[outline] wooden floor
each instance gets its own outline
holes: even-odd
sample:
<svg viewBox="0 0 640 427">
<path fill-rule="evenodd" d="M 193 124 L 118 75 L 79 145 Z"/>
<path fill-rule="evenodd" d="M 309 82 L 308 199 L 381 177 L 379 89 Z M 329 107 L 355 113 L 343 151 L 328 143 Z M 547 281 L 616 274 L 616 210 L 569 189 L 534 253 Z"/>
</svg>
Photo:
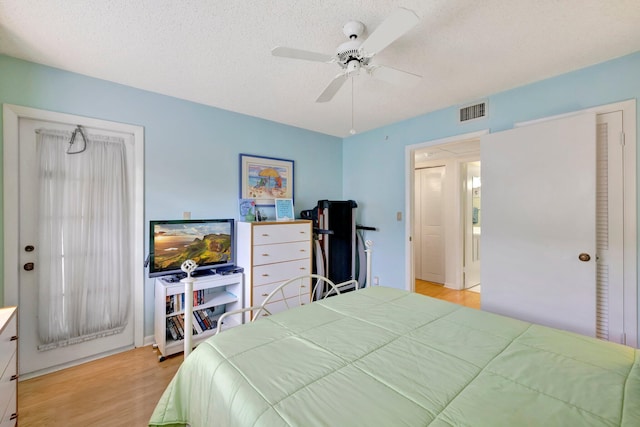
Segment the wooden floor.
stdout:
<svg viewBox="0 0 640 427">
<path fill-rule="evenodd" d="M 32 379 L 20 381 L 18 388 L 18 410 L 20 427 L 45 426 L 85 427 L 116 426 L 146 426 L 152 412 L 162 393 L 177 370 L 183 359 L 181 354 L 158 363 L 157 354 L 151 347 L 147 346 Z M 469 291 L 455 291 L 438 284 L 417 280 L 415 292 L 474 308 L 480 308 L 480 294 Z"/>
<path fill-rule="evenodd" d="M 158 362 L 157 354 L 150 345 L 35 378 L 18 382 L 18 418 L 20 427 L 51 426 L 73 427 L 78 426 L 133 426 L 146 426 L 152 412 L 162 393 L 177 370 L 183 359 L 182 354 L 167 358 L 164 362 Z"/>
<path fill-rule="evenodd" d="M 416 280 L 415 287 L 415 292 L 421 294 L 444 300 L 465 306 L 477 309 L 480 309 L 481 293 L 465 290 L 459 291 L 447 288 L 440 284 L 420 280 Z"/>
</svg>

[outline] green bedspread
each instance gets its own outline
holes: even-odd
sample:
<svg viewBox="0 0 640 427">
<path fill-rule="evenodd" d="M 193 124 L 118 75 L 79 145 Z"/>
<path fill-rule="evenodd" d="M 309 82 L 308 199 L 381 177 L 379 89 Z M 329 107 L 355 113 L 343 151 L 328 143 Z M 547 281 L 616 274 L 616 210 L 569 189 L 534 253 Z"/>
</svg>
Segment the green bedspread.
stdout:
<svg viewBox="0 0 640 427">
<path fill-rule="evenodd" d="M 274 426 L 599 426 L 640 426 L 640 357 L 635 349 L 463 307 L 427 297 L 391 288 L 373 287 L 297 308 L 226 331 L 202 343 L 185 361 L 164 393 L 151 418 L 149 426 Z"/>
</svg>

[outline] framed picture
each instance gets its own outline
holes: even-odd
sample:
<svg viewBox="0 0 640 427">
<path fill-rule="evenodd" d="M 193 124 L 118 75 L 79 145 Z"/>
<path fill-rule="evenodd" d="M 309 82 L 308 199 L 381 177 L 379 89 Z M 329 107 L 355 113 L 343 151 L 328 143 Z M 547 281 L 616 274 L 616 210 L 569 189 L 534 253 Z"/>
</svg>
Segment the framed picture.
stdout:
<svg viewBox="0 0 640 427">
<path fill-rule="evenodd" d="M 276 221 L 286 221 L 295 219 L 294 216 L 293 199 L 275 199 L 275 203 Z"/>
<path fill-rule="evenodd" d="M 257 156 L 245 154 L 240 154 L 240 199 L 254 199 L 257 206 L 275 206 L 275 199 L 280 198 L 293 199 L 294 189 L 293 185 L 294 167 L 294 161 L 283 159 Z"/>
</svg>

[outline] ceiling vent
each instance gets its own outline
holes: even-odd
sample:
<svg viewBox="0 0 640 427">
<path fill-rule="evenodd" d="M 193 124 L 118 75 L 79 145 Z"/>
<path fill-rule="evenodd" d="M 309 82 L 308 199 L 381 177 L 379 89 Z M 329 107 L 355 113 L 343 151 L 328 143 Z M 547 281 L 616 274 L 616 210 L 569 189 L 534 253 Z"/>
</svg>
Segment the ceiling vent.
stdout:
<svg viewBox="0 0 640 427">
<path fill-rule="evenodd" d="M 470 105 L 464 106 L 459 109 L 459 122 L 461 123 L 486 117 L 487 115 L 487 101 L 484 101 Z"/>
</svg>

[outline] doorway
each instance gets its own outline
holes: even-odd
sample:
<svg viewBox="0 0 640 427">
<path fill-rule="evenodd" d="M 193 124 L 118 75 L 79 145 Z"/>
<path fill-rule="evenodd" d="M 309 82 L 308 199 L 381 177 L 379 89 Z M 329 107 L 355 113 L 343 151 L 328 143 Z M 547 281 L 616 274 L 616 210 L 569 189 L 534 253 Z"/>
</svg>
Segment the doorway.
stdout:
<svg viewBox="0 0 640 427">
<path fill-rule="evenodd" d="M 9 105 L 4 105 L 5 132 L 4 137 L 5 176 L 11 177 L 4 183 L 5 276 L 5 304 L 18 305 L 20 312 L 19 366 L 22 380 L 141 345 L 143 341 L 143 270 L 134 259 L 143 259 L 143 185 L 142 181 L 143 155 L 143 133 L 140 127 Z M 45 202 L 46 197 L 38 201 L 37 182 L 30 171 L 37 170 L 36 145 L 42 146 L 44 139 L 36 130 L 43 129 L 54 137 L 46 140 L 53 144 L 79 126 L 87 132 L 82 138 L 78 137 L 72 152 L 86 149 L 87 140 L 94 141 L 96 150 L 114 153 L 108 146 L 120 145 L 121 159 L 127 159 L 124 174 L 128 176 L 127 197 L 123 201 L 130 213 L 131 222 L 122 232 L 131 250 L 129 257 L 133 265 L 122 280 L 127 298 L 116 316 L 114 311 L 104 311 L 103 327 L 91 324 L 92 332 L 83 331 L 67 334 L 64 326 L 57 328 L 55 339 L 43 338 L 43 332 L 53 319 L 45 307 L 50 298 L 44 296 L 38 289 L 49 291 L 48 287 L 38 287 L 38 272 L 45 264 L 47 245 L 39 245 L 36 229 L 43 229 L 42 221 L 36 228 L 34 220 L 39 217 L 48 221 L 46 216 L 37 216 L 38 206 L 49 209 L 54 203 Z M 66 264 L 72 253 L 68 246 L 68 254 L 52 255 L 53 266 L 61 265 L 65 283 L 71 273 Z M 49 186 L 60 179 L 70 180 L 69 172 L 51 172 L 42 175 Z M 59 296 L 64 302 L 71 298 L 72 288 L 61 283 Z M 65 320 L 71 317 L 70 310 L 57 311 Z M 86 287 L 81 293 L 92 299 L 94 294 Z M 67 233 L 63 238 L 68 245 L 74 236 Z M 86 304 L 76 304 L 72 308 L 83 310 Z M 105 176 L 114 176 L 114 172 L 108 169 Z M 54 194 L 51 201 L 61 200 Z M 81 164 L 88 158 L 84 158 L 75 163 Z M 43 158 L 43 151 L 39 150 L 39 158 Z M 116 320 L 117 315 L 127 320 Z M 107 306 L 104 300 L 100 307 Z"/>
<path fill-rule="evenodd" d="M 413 155 L 414 186 L 411 194 L 413 209 L 410 213 L 415 231 L 413 240 L 414 254 L 411 267 L 415 272 L 415 278 L 443 285 L 448 288 L 459 290 L 472 287 L 479 284 L 479 235 L 474 239 L 473 230 L 473 176 L 479 177 L 480 139 L 476 134 L 469 137 L 464 136 L 443 143 L 416 149 Z M 479 197 L 479 188 L 476 188 L 476 196 Z M 476 248 L 475 253 L 472 248 L 475 242 Z M 468 174 L 472 175 L 470 179 L 466 179 Z M 477 224 L 475 230 L 480 229 Z"/>
<path fill-rule="evenodd" d="M 477 293 L 481 292 L 480 278 L 481 260 L 481 241 L 482 219 L 481 192 L 481 161 L 472 161 L 463 163 L 462 172 L 463 181 L 462 194 L 464 200 L 462 218 L 464 233 L 463 280 L 463 288 Z"/>
</svg>

